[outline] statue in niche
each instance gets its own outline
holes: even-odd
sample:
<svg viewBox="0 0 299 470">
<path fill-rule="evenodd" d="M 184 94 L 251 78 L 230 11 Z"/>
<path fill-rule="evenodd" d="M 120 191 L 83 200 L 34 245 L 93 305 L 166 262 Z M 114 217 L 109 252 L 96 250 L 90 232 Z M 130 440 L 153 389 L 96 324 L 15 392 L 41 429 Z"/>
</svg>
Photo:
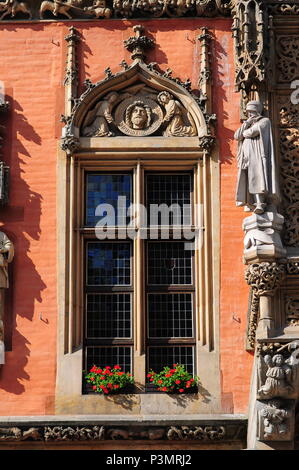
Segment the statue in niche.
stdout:
<svg viewBox="0 0 299 470">
<path fill-rule="evenodd" d="M 235 133 L 234 137 L 239 143 L 237 160 L 239 169 L 236 194 L 236 206 L 245 206 L 246 211 L 253 211 L 258 214 L 264 213 L 268 203 L 273 204 L 277 203 L 279 199 L 279 191 L 277 181 L 273 141 L 270 120 L 262 115 L 262 104 L 258 101 L 250 101 L 246 107 L 246 111 L 249 117 Z"/>
<path fill-rule="evenodd" d="M 18 13 L 22 13 L 27 14 L 29 15 L 29 19 L 32 19 L 32 13 L 27 3 L 25 2 L 20 2 L 16 0 L 6 0 L 6 2 L 4 3 L 0 3 L 0 12 L 5 12 L 1 15 L 0 20 L 9 15 L 11 15 L 11 17 L 16 17 L 14 16 Z"/>
<path fill-rule="evenodd" d="M 83 129 L 83 136 L 89 136 L 87 137 L 95 136 L 102 137 L 106 136 L 109 137 L 115 134 L 110 130 L 109 125 L 114 122 L 112 115 L 112 109 L 118 100 L 119 96 L 117 92 L 114 91 L 106 95 L 103 100 L 99 101 L 96 105 L 93 110 L 89 111 L 85 120 L 85 125 Z"/>
<path fill-rule="evenodd" d="M 136 101 L 130 105 L 129 105 L 125 113 L 125 122 L 127 126 L 133 129 L 137 130 L 141 130 L 149 127 L 151 123 L 152 119 L 152 112 L 151 107 L 147 105 L 142 101 Z"/>
<path fill-rule="evenodd" d="M 282 354 L 275 354 L 272 359 L 268 354 L 264 356 L 264 361 L 268 368 L 266 375 L 266 379 L 265 384 L 261 386 L 258 392 L 261 398 L 270 398 L 274 397 L 287 396 L 293 392 L 292 379 L 292 369 L 286 362 Z"/>
<path fill-rule="evenodd" d="M 290 412 L 282 407 L 282 402 L 279 400 L 270 400 L 265 407 L 260 410 L 260 415 L 263 421 L 264 432 L 263 435 L 263 439 L 268 440 L 280 439 L 288 433 L 288 420 L 291 416 Z"/>
<path fill-rule="evenodd" d="M 85 7 L 84 10 L 86 12 L 92 14 L 97 18 L 110 18 L 112 14 L 112 10 L 106 6 L 106 0 L 94 0 L 93 5 L 89 7 Z"/>
<path fill-rule="evenodd" d="M 163 91 L 158 94 L 158 101 L 165 109 L 166 113 L 164 117 L 163 121 L 167 126 L 162 135 L 169 137 L 171 136 L 178 137 L 196 136 L 197 134 L 195 127 L 192 125 L 186 125 L 184 120 L 183 109 L 182 105 L 167 91 Z"/>
<path fill-rule="evenodd" d="M 12 261 L 14 254 L 14 246 L 5 233 L 0 231 L 0 364 L 5 364 L 4 351 L 4 319 L 5 297 L 5 290 L 9 287 L 8 270 L 8 264 Z"/>
</svg>

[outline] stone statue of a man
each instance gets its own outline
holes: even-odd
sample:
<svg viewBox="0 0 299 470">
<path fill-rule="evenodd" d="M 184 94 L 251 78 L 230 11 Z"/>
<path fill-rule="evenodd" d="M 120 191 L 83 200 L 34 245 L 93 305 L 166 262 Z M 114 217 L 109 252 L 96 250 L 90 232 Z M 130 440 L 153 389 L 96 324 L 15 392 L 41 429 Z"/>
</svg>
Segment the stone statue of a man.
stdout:
<svg viewBox="0 0 299 470">
<path fill-rule="evenodd" d="M 258 101 L 250 101 L 246 107 L 248 118 L 236 132 L 234 138 L 239 142 L 238 153 L 238 166 L 239 170 L 236 194 L 236 206 L 245 206 L 245 210 L 251 210 L 258 214 L 263 213 L 268 204 L 276 204 L 279 200 L 279 190 L 276 175 L 275 159 L 273 142 L 270 119 L 262 116 L 262 104 Z"/>
<path fill-rule="evenodd" d="M 12 261 L 14 254 L 14 247 L 12 243 L 9 239 L 4 232 L 0 231 L 0 364 L 5 364 L 4 349 L 4 319 L 5 297 L 5 290 L 9 287 L 8 270 L 8 264 Z"/>
</svg>

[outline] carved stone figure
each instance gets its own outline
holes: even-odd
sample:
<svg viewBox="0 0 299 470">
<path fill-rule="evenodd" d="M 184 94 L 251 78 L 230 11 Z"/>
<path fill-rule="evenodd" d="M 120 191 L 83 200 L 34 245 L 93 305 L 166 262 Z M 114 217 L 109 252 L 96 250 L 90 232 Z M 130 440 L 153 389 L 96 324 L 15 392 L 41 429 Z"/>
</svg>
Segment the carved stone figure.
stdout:
<svg viewBox="0 0 299 470">
<path fill-rule="evenodd" d="M 163 91 L 159 93 L 158 98 L 159 103 L 165 108 L 166 113 L 164 117 L 163 121 L 167 126 L 163 134 L 165 136 L 174 136 L 178 137 L 185 136 L 196 136 L 196 130 L 193 125 L 189 126 L 185 124 L 182 105 L 167 91 Z"/>
<path fill-rule="evenodd" d="M 5 290 L 9 287 L 8 270 L 8 264 L 12 261 L 14 254 L 14 248 L 12 243 L 9 239 L 4 232 L 0 232 L 0 364 L 5 364 L 4 349 L 4 324 L 3 326 L 4 317 Z"/>
<path fill-rule="evenodd" d="M 141 101 L 136 101 L 130 105 L 127 109 L 125 115 L 125 121 L 127 125 L 133 129 L 137 129 L 140 130 L 149 127 L 151 123 L 152 117 L 152 112 L 150 106 L 146 105 Z"/>
<path fill-rule="evenodd" d="M 271 123 L 269 119 L 261 115 L 262 109 L 262 104 L 258 101 L 251 101 L 246 105 L 246 110 L 249 117 L 236 132 L 234 137 L 239 142 L 238 155 L 238 164 L 239 170 L 236 194 L 236 206 L 246 206 L 245 210 L 254 210 L 255 213 L 260 214 L 264 212 L 268 202 L 276 203 L 279 199 L 279 192 L 276 177 L 275 159 L 271 127 Z"/>
<path fill-rule="evenodd" d="M 266 405 L 266 406 L 259 411 L 261 419 L 263 420 L 263 434 L 262 438 L 266 440 L 282 440 L 286 435 L 289 431 L 289 419 L 291 415 L 290 411 L 283 408 L 283 403 L 279 400 L 270 400 Z"/>
<path fill-rule="evenodd" d="M 150 135 L 157 131 L 161 125 L 163 118 L 163 113 L 161 108 L 153 99 L 148 97 L 147 93 L 145 97 L 141 94 L 137 94 L 122 101 L 116 109 L 115 114 L 115 123 L 120 131 L 124 134 L 130 136 L 145 136 Z"/>
<path fill-rule="evenodd" d="M 40 19 L 44 19 L 44 14 L 47 10 L 48 11 L 52 12 L 55 17 L 59 14 L 67 16 L 67 18 L 72 19 L 72 16 L 68 13 L 71 8 L 82 11 L 82 9 L 78 7 L 82 4 L 82 0 L 68 0 L 62 1 L 58 0 L 48 1 L 46 0 L 41 3 L 40 10 Z"/>
<path fill-rule="evenodd" d="M 98 102 L 94 109 L 89 112 L 85 120 L 83 131 L 83 136 L 96 136 L 100 137 L 107 136 L 112 136 L 115 134 L 110 131 L 109 124 L 113 123 L 113 118 L 111 113 L 113 107 L 116 103 L 118 99 L 118 92 L 112 92 L 104 97 L 104 99 Z"/>
<path fill-rule="evenodd" d="M 293 389 L 291 382 L 292 382 L 292 368 L 286 363 L 284 358 L 282 354 L 275 354 L 272 358 L 271 355 L 264 355 L 264 361 L 268 367 L 266 374 L 266 381 L 264 385 L 258 390 L 258 394 L 263 398 L 267 398 L 288 396 L 292 393 Z"/>
<path fill-rule="evenodd" d="M 85 11 L 92 14 L 97 18 L 110 18 L 112 14 L 112 10 L 106 6 L 106 0 L 94 0 L 93 5 L 89 7 L 85 7 L 84 10 Z"/>
<path fill-rule="evenodd" d="M 32 13 L 30 9 L 30 8 L 26 2 L 20 2 L 16 0 L 6 0 L 6 2 L 4 3 L 0 3 L 0 12 L 5 12 L 1 15 L 0 20 L 9 15 L 11 15 L 11 17 L 16 17 L 14 16 L 18 13 L 24 13 L 29 15 L 29 19 L 32 19 Z"/>
</svg>

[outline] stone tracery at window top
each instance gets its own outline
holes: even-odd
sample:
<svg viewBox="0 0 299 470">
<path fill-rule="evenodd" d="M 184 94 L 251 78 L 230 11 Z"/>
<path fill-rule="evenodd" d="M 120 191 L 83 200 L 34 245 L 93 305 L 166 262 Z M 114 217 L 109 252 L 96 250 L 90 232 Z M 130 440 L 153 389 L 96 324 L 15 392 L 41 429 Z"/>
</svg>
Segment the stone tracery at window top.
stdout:
<svg viewBox="0 0 299 470">
<path fill-rule="evenodd" d="M 192 91 L 190 79 L 183 82 L 179 79 L 172 77 L 172 71 L 161 72 L 156 63 L 145 64 L 145 51 L 155 46 L 153 40 L 143 35 L 143 27 L 139 25 L 133 28 L 136 35 L 123 42 L 125 47 L 132 53 L 133 62 L 129 65 L 123 60 L 121 64 L 123 70 L 113 75 L 109 67 L 105 70 L 106 78 L 94 85 L 89 79 L 85 81 L 86 89 L 79 98 L 72 96 L 72 107 L 68 116 L 62 116 L 62 120 L 65 124 L 62 140 L 62 148 L 69 153 L 79 150 L 81 146 L 81 138 L 92 137 L 115 137 L 119 136 L 138 137 L 154 136 L 173 137 L 195 137 L 199 138 L 198 145 L 201 149 L 209 150 L 214 140 L 209 124 L 216 116 L 208 113 L 207 104 L 208 97 L 203 86 L 200 90 Z M 68 65 L 74 69 L 67 71 L 67 77 L 71 77 L 70 82 L 77 80 L 74 55 L 75 45 L 78 38 L 73 27 L 72 29 L 73 46 L 70 51 L 73 60 Z M 205 29 L 199 39 L 204 43 L 202 47 L 202 56 L 207 54 L 206 42 L 210 37 Z M 210 75 L 209 70 L 203 71 L 203 63 L 206 68 L 209 63 L 208 57 L 203 57 L 201 65 L 201 76 L 205 76 L 208 82 Z"/>
</svg>

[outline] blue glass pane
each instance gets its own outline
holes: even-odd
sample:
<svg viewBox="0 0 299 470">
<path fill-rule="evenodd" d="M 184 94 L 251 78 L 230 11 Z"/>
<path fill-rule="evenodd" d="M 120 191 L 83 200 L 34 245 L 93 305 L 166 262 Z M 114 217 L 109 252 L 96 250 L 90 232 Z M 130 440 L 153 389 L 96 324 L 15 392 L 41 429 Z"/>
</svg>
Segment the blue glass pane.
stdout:
<svg viewBox="0 0 299 470">
<path fill-rule="evenodd" d="M 126 242 L 122 243 L 90 242 L 87 246 L 87 285 L 131 285 L 131 268 L 130 247 L 130 243 Z"/>
<path fill-rule="evenodd" d="M 94 226 L 104 217 L 109 214 L 103 210 L 102 215 L 96 216 L 95 213 L 97 207 L 101 204 L 109 204 L 115 210 L 115 221 L 113 216 L 111 219 L 109 225 L 123 225 L 119 223 L 117 217 L 122 215 L 118 213 L 118 205 L 119 197 L 127 198 L 124 203 L 125 211 L 126 212 L 131 203 L 131 197 L 132 179 L 130 174 L 119 174 L 115 175 L 111 174 L 87 174 L 86 205 L 86 226 Z"/>
</svg>

